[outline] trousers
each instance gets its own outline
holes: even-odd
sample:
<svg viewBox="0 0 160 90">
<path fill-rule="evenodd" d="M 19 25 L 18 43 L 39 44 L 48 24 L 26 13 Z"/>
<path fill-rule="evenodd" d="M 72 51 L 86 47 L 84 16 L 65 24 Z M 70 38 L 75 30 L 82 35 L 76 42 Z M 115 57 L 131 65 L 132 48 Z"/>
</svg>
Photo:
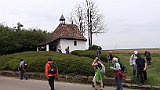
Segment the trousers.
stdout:
<svg viewBox="0 0 160 90">
<path fill-rule="evenodd" d="M 148 80 L 147 79 L 147 72 L 143 70 L 145 68 L 141 67 L 143 68 L 138 68 L 138 74 L 140 81 L 141 84 L 144 84 L 144 81 Z"/>
<path fill-rule="evenodd" d="M 48 79 L 51 90 L 55 90 L 54 83 L 55 76 L 49 76 Z"/>
</svg>

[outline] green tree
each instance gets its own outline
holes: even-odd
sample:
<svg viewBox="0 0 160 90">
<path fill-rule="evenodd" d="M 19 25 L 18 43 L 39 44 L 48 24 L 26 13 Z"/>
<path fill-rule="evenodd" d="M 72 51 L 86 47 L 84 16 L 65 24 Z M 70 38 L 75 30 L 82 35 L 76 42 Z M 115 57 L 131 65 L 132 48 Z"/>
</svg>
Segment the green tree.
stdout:
<svg viewBox="0 0 160 90">
<path fill-rule="evenodd" d="M 47 38 L 50 33 L 49 33 L 45 31 L 43 31 L 39 29 L 22 29 L 16 30 L 15 28 L 11 28 L 2 24 L 0 24 L 0 54 L 8 54 L 18 52 L 27 51 L 31 51 L 36 50 L 36 46 Z"/>
</svg>

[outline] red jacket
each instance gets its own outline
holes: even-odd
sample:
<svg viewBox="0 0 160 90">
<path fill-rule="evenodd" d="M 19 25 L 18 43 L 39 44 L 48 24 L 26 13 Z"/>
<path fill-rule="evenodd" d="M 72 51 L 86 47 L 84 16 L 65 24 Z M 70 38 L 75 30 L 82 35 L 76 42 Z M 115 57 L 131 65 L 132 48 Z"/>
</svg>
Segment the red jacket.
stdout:
<svg viewBox="0 0 160 90">
<path fill-rule="evenodd" d="M 117 79 L 117 73 L 119 73 L 122 77 L 123 80 L 126 80 L 126 76 L 123 74 L 121 70 L 116 70 L 115 72 L 114 70 L 114 75 Z"/>
</svg>

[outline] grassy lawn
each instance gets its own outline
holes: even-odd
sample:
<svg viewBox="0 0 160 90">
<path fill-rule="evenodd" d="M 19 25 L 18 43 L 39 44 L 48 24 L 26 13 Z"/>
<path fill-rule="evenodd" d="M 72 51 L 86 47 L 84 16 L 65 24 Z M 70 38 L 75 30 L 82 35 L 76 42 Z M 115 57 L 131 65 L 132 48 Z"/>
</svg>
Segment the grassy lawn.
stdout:
<svg viewBox="0 0 160 90">
<path fill-rule="evenodd" d="M 155 85 L 159 85 L 160 83 L 160 66 L 159 68 L 160 64 L 160 54 L 156 53 L 152 53 L 152 63 L 153 64 L 149 65 L 148 64 L 147 73 L 148 78 L 147 83 Z M 129 63 L 129 61 L 130 55 L 133 53 L 122 53 L 124 52 L 119 53 L 115 52 L 117 53 L 113 53 L 114 55 L 119 57 L 122 63 L 126 66 L 128 71 L 126 75 L 127 75 L 127 78 L 131 78 L 132 76 L 132 68 Z M 141 53 L 141 57 L 144 57 L 143 54 L 144 53 Z"/>
</svg>

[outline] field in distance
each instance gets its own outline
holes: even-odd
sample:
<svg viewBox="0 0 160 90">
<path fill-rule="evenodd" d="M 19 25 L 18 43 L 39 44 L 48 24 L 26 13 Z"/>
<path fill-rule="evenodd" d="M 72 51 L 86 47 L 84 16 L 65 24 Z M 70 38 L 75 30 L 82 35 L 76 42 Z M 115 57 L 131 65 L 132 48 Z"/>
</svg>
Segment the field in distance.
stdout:
<svg viewBox="0 0 160 90">
<path fill-rule="evenodd" d="M 148 49 L 124 49 L 110 50 L 104 50 L 104 52 L 108 53 L 109 51 L 113 51 L 113 53 L 133 53 L 134 51 L 135 50 L 136 50 L 140 53 L 144 53 L 146 50 L 150 52 L 151 53 L 160 53 L 160 48 L 152 48 L 154 49 L 150 48 L 146 48 Z"/>
</svg>

